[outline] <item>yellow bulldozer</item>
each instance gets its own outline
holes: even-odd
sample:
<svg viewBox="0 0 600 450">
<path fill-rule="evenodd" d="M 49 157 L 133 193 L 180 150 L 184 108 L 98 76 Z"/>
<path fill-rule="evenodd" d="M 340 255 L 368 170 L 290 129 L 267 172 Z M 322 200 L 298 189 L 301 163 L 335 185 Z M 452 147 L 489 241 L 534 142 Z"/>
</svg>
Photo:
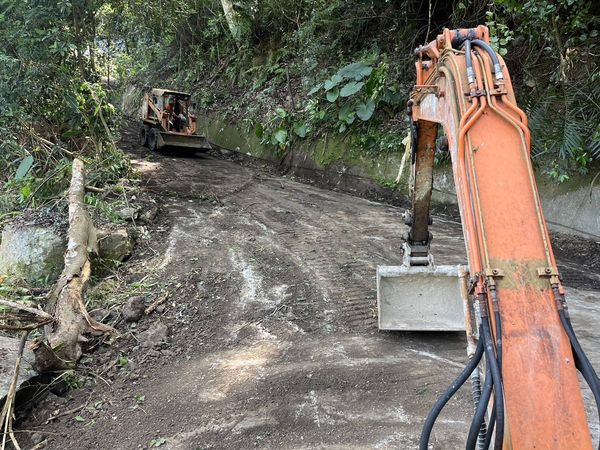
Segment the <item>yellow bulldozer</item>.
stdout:
<svg viewBox="0 0 600 450">
<path fill-rule="evenodd" d="M 191 95 L 187 93 L 164 89 L 155 89 L 144 95 L 141 111 L 141 121 L 139 131 L 139 142 L 141 146 L 146 146 L 152 151 L 157 151 L 164 148 L 181 148 L 196 151 L 206 151 L 212 148 L 206 136 L 198 133 L 198 118 L 192 111 Z"/>
</svg>

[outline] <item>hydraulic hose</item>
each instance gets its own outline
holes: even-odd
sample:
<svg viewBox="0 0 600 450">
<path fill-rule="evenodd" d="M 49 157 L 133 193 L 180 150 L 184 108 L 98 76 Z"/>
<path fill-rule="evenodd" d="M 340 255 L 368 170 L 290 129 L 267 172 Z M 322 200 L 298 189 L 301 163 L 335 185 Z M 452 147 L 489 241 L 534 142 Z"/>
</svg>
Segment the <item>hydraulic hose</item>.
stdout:
<svg viewBox="0 0 600 450">
<path fill-rule="evenodd" d="M 495 311 L 496 336 L 496 351 L 499 369 L 502 371 L 502 331 L 501 320 L 499 311 Z"/>
<path fill-rule="evenodd" d="M 431 410 L 425 421 L 421 435 L 420 440 L 419 450 L 428 450 L 428 446 L 431 434 L 434 424 L 442 410 L 450 399 L 466 381 L 479 363 L 484 353 L 484 347 L 483 340 L 480 338 L 474 354 L 461 373 L 444 392 L 434 405 Z"/>
<path fill-rule="evenodd" d="M 466 68 L 468 83 L 473 85 L 475 82 L 475 76 L 472 63 L 471 41 L 467 39 L 464 41 L 463 45 L 465 48 L 465 54 Z"/>
<path fill-rule="evenodd" d="M 498 364 L 501 374 L 502 372 L 502 329 L 500 312 L 499 307 L 499 301 L 496 286 L 494 285 L 490 287 L 494 317 L 496 337 L 496 352 Z"/>
<path fill-rule="evenodd" d="M 484 441 L 487 435 L 487 431 L 484 433 L 480 432 L 485 425 L 485 415 L 492 392 L 493 388 L 493 380 L 489 365 L 486 366 L 486 376 L 482 393 L 473 418 L 467 439 L 466 450 L 475 450 L 479 437 L 482 442 Z"/>
<path fill-rule="evenodd" d="M 487 433 L 485 440 L 481 446 L 480 444 L 480 450 L 488 450 L 490 446 L 496 421 L 496 409 L 495 404 L 494 406 L 491 413 L 489 421 L 489 425 Z"/>
<path fill-rule="evenodd" d="M 581 346 L 575 334 L 569 319 L 566 315 L 564 309 L 559 309 L 559 317 L 571 344 L 575 359 L 575 363 L 578 369 L 581 373 L 593 394 L 599 416 L 600 418 L 600 382 L 596 373 Z M 600 440 L 599 438 L 598 449 L 600 450 Z"/>
<path fill-rule="evenodd" d="M 476 368 L 471 375 L 472 395 L 474 402 L 475 408 L 477 408 L 481 400 L 482 392 L 481 382 L 480 377 L 479 368 Z M 479 433 L 478 442 L 482 443 L 485 439 L 487 435 L 487 425 L 485 419 L 481 424 L 479 429 Z"/>
<path fill-rule="evenodd" d="M 494 446 L 495 449 L 502 449 L 504 433 L 504 402 L 502 384 L 502 379 L 495 353 L 487 315 L 483 316 L 482 314 L 481 334 L 484 338 L 484 346 L 486 358 L 486 364 L 489 365 L 492 377 L 494 387 L 495 403 L 497 413 L 496 424 L 497 431 Z"/>
<path fill-rule="evenodd" d="M 482 48 L 489 55 L 492 60 L 494 67 L 495 76 L 497 80 L 503 80 L 503 74 L 499 59 L 496 53 L 491 46 L 484 41 L 479 39 L 475 39 L 471 41 L 472 45 Z"/>
<path fill-rule="evenodd" d="M 576 354 L 579 358 L 581 363 L 587 366 L 590 370 L 590 374 L 593 379 L 600 383 L 600 381 L 592 365 L 580 344 L 576 336 L 570 320 L 565 313 L 564 308 L 563 310 L 559 310 L 559 314 L 562 324 L 566 331 L 572 346 Z"/>
</svg>

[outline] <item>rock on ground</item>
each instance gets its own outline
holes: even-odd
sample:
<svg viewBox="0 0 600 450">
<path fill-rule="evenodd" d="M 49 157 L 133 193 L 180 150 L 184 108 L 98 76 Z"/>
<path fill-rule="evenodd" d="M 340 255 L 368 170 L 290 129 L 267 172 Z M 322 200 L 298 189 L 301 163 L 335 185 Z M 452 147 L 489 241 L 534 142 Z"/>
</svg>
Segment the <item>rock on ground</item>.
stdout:
<svg viewBox="0 0 600 450">
<path fill-rule="evenodd" d="M 17 352 L 19 347 L 19 339 L 0 336 L 0 402 L 3 402 L 13 378 Z M 34 354 L 26 346 L 24 351 L 19 378 L 19 387 L 37 374 L 32 368 L 32 364 L 34 361 Z"/>
<path fill-rule="evenodd" d="M 142 222 L 147 223 L 151 223 L 156 217 L 158 212 L 158 208 L 155 203 L 150 203 L 144 207 L 139 214 L 139 220 Z"/>
<path fill-rule="evenodd" d="M 121 262 L 130 255 L 133 247 L 133 242 L 126 229 L 122 228 L 121 229 L 111 230 L 99 230 L 97 233 L 99 257 L 104 260 L 116 262 Z"/>
<path fill-rule="evenodd" d="M 162 344 L 167 342 L 168 336 L 168 326 L 164 324 L 159 322 L 153 324 L 145 331 L 139 334 L 137 337 L 138 340 L 143 347 L 156 347 Z"/>
<path fill-rule="evenodd" d="M 138 209 L 133 207 L 127 206 L 123 206 L 115 211 L 115 212 L 120 219 L 127 221 L 132 221 L 137 219 L 138 217 L 138 213 L 139 213 Z"/>
<path fill-rule="evenodd" d="M 64 254 L 66 247 L 66 240 L 51 227 L 19 225 L 6 225 L 2 233 L 2 241 L 0 245 L 0 275 L 12 276 L 23 279 L 32 284 L 50 283 L 55 282 L 64 267 Z"/>
<path fill-rule="evenodd" d="M 123 319 L 127 322 L 136 322 L 140 320 L 143 316 L 145 308 L 145 298 L 142 296 L 135 296 L 128 299 L 124 305 L 122 313 Z"/>
</svg>

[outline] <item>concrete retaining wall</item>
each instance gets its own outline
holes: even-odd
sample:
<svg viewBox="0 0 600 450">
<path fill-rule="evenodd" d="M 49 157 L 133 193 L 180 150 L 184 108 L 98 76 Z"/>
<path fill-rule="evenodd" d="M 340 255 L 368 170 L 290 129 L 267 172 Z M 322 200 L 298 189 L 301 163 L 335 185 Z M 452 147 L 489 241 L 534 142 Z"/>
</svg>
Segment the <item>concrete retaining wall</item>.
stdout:
<svg viewBox="0 0 600 450">
<path fill-rule="evenodd" d="M 214 117 L 205 116 L 203 121 L 206 133 L 213 142 L 224 148 L 241 152 L 255 157 L 282 162 L 294 172 L 317 180 L 334 187 L 340 187 L 348 191 L 366 191 L 376 192 L 382 190 L 384 185 L 395 180 L 401 159 L 401 153 L 370 158 L 352 151 L 345 142 L 336 136 L 318 141 L 310 141 L 302 142 L 293 149 L 292 156 L 284 159 L 274 153 L 272 147 L 263 146 L 252 130 L 247 130 Z M 600 179 L 592 186 L 593 176 L 587 176 L 559 185 L 542 174 L 538 174 L 537 178 L 544 211 L 549 227 L 559 231 L 600 240 Z M 436 168 L 433 199 L 437 204 L 456 205 L 456 197 L 450 166 Z M 405 193 L 407 188 L 401 185 L 398 190 Z M 406 173 L 402 181 L 406 183 Z"/>
</svg>

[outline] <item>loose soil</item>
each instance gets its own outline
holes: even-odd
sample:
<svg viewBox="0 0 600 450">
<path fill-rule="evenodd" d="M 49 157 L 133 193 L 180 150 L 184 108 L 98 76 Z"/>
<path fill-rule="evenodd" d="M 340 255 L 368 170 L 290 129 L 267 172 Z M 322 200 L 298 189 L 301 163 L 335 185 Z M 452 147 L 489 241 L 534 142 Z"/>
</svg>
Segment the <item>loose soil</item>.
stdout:
<svg viewBox="0 0 600 450">
<path fill-rule="evenodd" d="M 168 294 L 166 302 L 136 325 L 119 324 L 122 337 L 113 343 L 99 343 L 77 375 L 68 379 L 72 386 L 85 379 L 85 387 L 44 395 L 20 426 L 22 439 L 38 442 L 47 438 L 46 449 L 186 449 L 359 449 L 416 448 L 422 423 L 431 405 L 462 368 L 466 360 L 465 343 L 462 333 L 384 333 L 377 330 L 375 266 L 401 264 L 402 208 L 314 186 L 277 174 L 271 166 L 247 159 L 207 155 L 158 154 L 144 159 L 133 130 L 125 133 L 123 145 L 130 150 L 145 189 L 154 194 L 161 208 L 157 222 L 141 231 L 135 255 L 115 276 L 129 287 L 146 291 L 149 302 Z M 600 367 L 600 329 L 594 325 L 600 318 L 598 268 L 586 268 L 574 239 L 563 237 L 557 252 L 565 278 L 575 325 L 596 367 Z M 435 427 L 432 442 L 435 449 L 462 448 L 473 410 L 468 387 L 451 400 Z M 452 216 L 435 216 L 433 250 L 439 264 L 459 264 L 465 260 L 460 222 Z M 596 415 L 590 410 L 593 431 L 599 430 Z M 586 242 L 585 249 L 597 249 L 597 243 Z M 47 423 L 48 417 L 68 413 Z"/>
</svg>

